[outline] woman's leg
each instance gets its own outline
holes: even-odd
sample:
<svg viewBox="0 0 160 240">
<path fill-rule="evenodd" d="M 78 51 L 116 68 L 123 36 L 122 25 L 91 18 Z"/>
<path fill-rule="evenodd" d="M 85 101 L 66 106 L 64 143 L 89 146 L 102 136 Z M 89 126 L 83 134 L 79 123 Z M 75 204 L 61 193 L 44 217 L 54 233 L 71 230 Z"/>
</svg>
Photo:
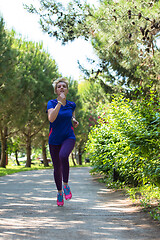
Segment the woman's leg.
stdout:
<svg viewBox="0 0 160 240">
<path fill-rule="evenodd" d="M 62 143 L 61 148 L 59 153 L 59 157 L 62 164 L 62 168 L 63 180 L 64 183 L 68 183 L 69 175 L 69 156 L 73 149 L 75 144 L 75 140 L 73 139 L 67 139 Z"/>
<path fill-rule="evenodd" d="M 50 153 L 52 160 L 54 168 L 54 178 L 56 185 L 58 191 L 61 192 L 62 190 L 62 164 L 59 158 L 59 154 L 61 147 L 61 145 L 49 145 Z"/>
</svg>

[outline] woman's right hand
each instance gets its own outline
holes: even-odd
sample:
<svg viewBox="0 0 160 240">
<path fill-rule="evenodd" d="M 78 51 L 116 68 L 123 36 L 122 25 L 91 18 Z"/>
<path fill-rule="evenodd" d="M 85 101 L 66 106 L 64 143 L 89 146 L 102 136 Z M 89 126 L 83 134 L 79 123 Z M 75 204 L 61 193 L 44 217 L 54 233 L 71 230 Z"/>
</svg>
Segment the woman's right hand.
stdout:
<svg viewBox="0 0 160 240">
<path fill-rule="evenodd" d="M 66 103 L 66 97 L 64 93 L 62 92 L 57 98 L 58 101 L 62 102 L 63 107 Z"/>
</svg>

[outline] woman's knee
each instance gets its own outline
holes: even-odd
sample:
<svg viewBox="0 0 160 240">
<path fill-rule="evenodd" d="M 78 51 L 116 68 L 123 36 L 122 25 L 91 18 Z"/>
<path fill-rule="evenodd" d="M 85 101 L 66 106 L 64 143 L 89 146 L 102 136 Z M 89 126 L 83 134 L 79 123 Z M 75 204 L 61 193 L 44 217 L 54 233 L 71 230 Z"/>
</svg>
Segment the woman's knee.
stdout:
<svg viewBox="0 0 160 240">
<path fill-rule="evenodd" d="M 66 161 L 68 161 L 68 159 L 69 155 L 64 153 L 63 151 L 62 153 L 60 153 L 59 157 L 62 163 Z"/>
</svg>

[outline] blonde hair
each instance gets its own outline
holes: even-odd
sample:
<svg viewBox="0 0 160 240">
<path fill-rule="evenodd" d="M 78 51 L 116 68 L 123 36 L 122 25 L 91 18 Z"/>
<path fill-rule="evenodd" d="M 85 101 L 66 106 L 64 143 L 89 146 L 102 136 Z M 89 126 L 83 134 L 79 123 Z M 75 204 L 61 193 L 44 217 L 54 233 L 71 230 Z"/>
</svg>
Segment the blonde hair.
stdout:
<svg viewBox="0 0 160 240">
<path fill-rule="evenodd" d="M 54 89 L 54 93 L 56 94 L 57 84 L 60 82 L 64 82 L 67 86 L 67 90 L 68 88 L 68 86 L 69 84 L 67 79 L 63 77 L 56 79 L 53 83 L 52 85 Z"/>
</svg>

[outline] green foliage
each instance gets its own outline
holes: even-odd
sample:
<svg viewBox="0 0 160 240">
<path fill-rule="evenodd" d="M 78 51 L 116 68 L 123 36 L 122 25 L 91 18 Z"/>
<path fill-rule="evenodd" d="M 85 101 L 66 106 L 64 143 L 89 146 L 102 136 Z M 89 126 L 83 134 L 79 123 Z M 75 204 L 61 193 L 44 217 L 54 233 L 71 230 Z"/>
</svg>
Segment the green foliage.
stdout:
<svg viewBox="0 0 160 240">
<path fill-rule="evenodd" d="M 107 93 L 117 92 L 118 89 L 126 93 L 127 97 L 132 97 L 132 92 L 140 86 L 143 87 L 143 91 L 146 93 L 150 87 L 150 86 L 159 87 L 159 78 L 160 72 L 159 68 L 160 58 L 159 47 L 157 43 L 159 38 L 160 26 L 160 13 L 159 15 L 160 2 L 147 0 L 128 1 L 120 0 L 119 1 L 109 0 L 100 1 L 98 7 L 91 6 L 78 0 L 72 0 L 67 4 L 62 3 L 59 1 L 53 1 L 48 0 L 44 1 L 40 1 L 40 7 L 36 8 L 32 5 L 29 7 L 25 6 L 29 12 L 38 14 L 40 18 L 41 28 L 52 37 L 55 37 L 65 43 L 81 36 L 87 40 L 91 40 L 92 44 L 99 59 L 99 61 L 93 61 L 93 69 L 86 70 L 85 67 L 80 66 L 84 71 L 88 75 L 95 81 L 97 79 L 102 85 Z"/>
<path fill-rule="evenodd" d="M 14 43 L 13 33 L 8 33 L 5 28 L 3 18 L 0 17 L 0 104 L 0 124 L 1 146 L 1 159 L 0 166 L 6 167 L 5 166 L 6 162 L 6 150 L 5 148 L 6 144 L 6 140 L 8 133 L 8 126 L 9 124 L 11 129 L 13 127 L 14 117 L 17 113 L 18 100 L 17 100 L 19 95 L 19 91 L 18 85 L 19 87 L 19 81 L 18 77 L 16 73 L 17 58 L 18 52 L 17 50 L 13 48 L 13 41 Z"/>
<path fill-rule="evenodd" d="M 14 41 L 13 34 L 7 32 L 4 25 L 5 25 L 3 18 L 0 17 L 0 68 L 0 102 L 3 103 L 0 106 L 0 114 L 3 114 L 5 111 L 5 115 L 8 114 L 8 111 L 14 111 L 14 106 L 16 102 L 16 97 L 15 99 L 16 91 L 19 82 L 17 78 L 17 76 L 15 70 L 17 62 L 17 54 L 18 54 L 17 50 L 12 47 Z M 4 102 L 6 107 L 5 110 L 2 105 Z M 7 119 L 3 119 L 3 121 L 7 121 Z M 12 95 L 10 94 L 12 91 Z"/>
<path fill-rule="evenodd" d="M 99 83 L 91 83 L 88 81 L 83 81 L 79 83 L 78 88 L 78 92 L 80 96 L 82 107 L 81 111 L 80 111 L 77 119 L 78 119 L 80 124 L 77 129 L 78 133 L 77 138 L 78 136 L 78 145 L 80 144 L 82 148 L 82 152 L 84 152 L 85 143 L 86 143 L 90 129 L 90 126 L 95 125 L 96 121 L 97 121 L 96 116 L 96 108 L 98 104 L 99 101 L 103 101 L 103 103 L 106 99 L 105 93 L 104 92 Z"/>
<path fill-rule="evenodd" d="M 21 129 L 23 136 L 23 140 L 27 146 L 28 155 L 27 159 L 30 166 L 31 144 L 31 138 L 42 129 L 47 121 L 46 107 L 47 101 L 51 99 L 53 94 L 53 89 L 51 84 L 53 80 L 59 77 L 58 69 L 55 62 L 45 50 L 44 52 L 42 43 L 38 43 L 28 42 L 24 40 L 15 38 L 15 32 L 8 33 L 4 25 L 3 19 L 1 17 L 0 24 L 0 36 L 1 40 L 0 47 L 0 98 L 1 102 L 0 107 L 0 127 L 2 151 L 0 165 L 5 168 L 6 162 L 6 153 L 7 139 L 16 132 L 16 139 L 17 137 L 17 132 L 21 140 L 22 136 L 19 132 Z M 16 148 L 20 147 L 17 144 Z"/>
<path fill-rule="evenodd" d="M 19 74 L 20 82 L 20 86 L 23 96 L 21 100 L 23 104 L 23 108 L 25 113 L 25 117 L 23 123 L 31 122 L 30 125 L 34 123 L 39 123 L 39 118 L 40 114 L 45 119 L 46 114 L 42 114 L 46 111 L 46 102 L 52 97 L 53 91 L 51 84 L 53 80 L 59 76 L 57 67 L 54 60 L 50 56 L 48 53 L 43 50 L 43 43 L 37 43 L 29 42 L 19 39 L 15 41 L 15 45 L 18 49 L 20 53 L 18 60 L 18 68 L 17 70 Z"/>
<path fill-rule="evenodd" d="M 160 222 L 160 188 L 156 186 L 153 184 L 147 184 L 139 187 L 126 189 L 129 195 L 133 200 L 135 202 L 140 203 L 143 208 L 147 211 L 149 211 L 150 215 L 156 220 L 159 220 Z"/>
<path fill-rule="evenodd" d="M 160 144 L 159 105 L 158 101 L 156 102 L 154 93 L 152 92 L 148 97 L 141 99 L 136 103 L 133 101 L 126 100 L 122 97 L 114 98 L 111 104 L 105 105 L 100 105 L 97 111 L 99 117 L 99 121 L 97 125 L 93 127 L 89 135 L 89 139 L 86 146 L 86 151 L 90 153 L 90 157 L 93 165 L 96 171 L 101 171 L 107 175 L 112 179 L 114 174 L 114 180 L 118 180 L 125 183 L 135 185 L 139 185 L 151 182 L 159 186 L 160 182 L 160 167 L 159 156 Z"/>
<path fill-rule="evenodd" d="M 47 101 L 52 98 L 53 90 L 51 84 L 53 80 L 59 76 L 58 70 L 54 60 L 50 56 L 48 53 L 43 50 L 43 43 L 38 43 L 28 42 L 21 39 L 15 39 L 15 48 L 19 51 L 17 68 L 17 72 L 20 82 L 19 86 L 20 92 L 18 99 L 18 104 L 20 111 L 19 117 L 14 126 L 23 133 L 23 140 L 26 146 L 27 152 L 27 167 L 30 167 L 31 163 L 31 158 L 30 160 L 31 152 L 31 140 L 39 131 L 43 129 L 47 121 L 47 117 L 46 110 Z"/>
<path fill-rule="evenodd" d="M 0 103 L 1 101 L 0 108 L 0 116 L 1 114 L 0 123 L 0 129 L 1 129 L 8 124 L 8 122 L 13 121 L 13 116 L 16 112 L 15 107 L 16 109 L 18 93 L 17 89 L 19 84 L 19 80 L 16 73 L 16 68 L 18 51 L 15 49 L 13 47 L 14 38 L 12 33 L 8 33 L 4 26 L 4 23 L 3 18 L 0 18 L 0 40 L 1 38 L 0 45 Z M 5 108 L 4 106 L 5 103 Z"/>
<path fill-rule="evenodd" d="M 45 144 L 47 144 L 48 138 L 48 121 L 46 112 L 47 102 L 51 99 L 55 98 L 54 91 L 52 85 L 53 80 L 54 80 L 60 76 L 55 62 L 47 52 L 43 50 L 43 44 L 26 41 L 20 38 L 16 39 L 14 32 L 8 33 L 4 25 L 3 19 L 1 19 L 0 26 L 0 35 L 1 39 L 0 50 L 0 99 L 2 104 L 0 106 L 0 127 L 2 151 L 2 155 L 0 165 L 4 167 L 6 166 L 6 156 L 7 152 L 18 151 L 20 150 L 22 145 L 26 147 L 27 159 L 26 166 L 31 167 L 31 148 L 33 139 L 35 145 L 43 146 L 43 150 L 45 151 Z M 81 116 L 81 102 L 78 93 L 78 83 L 70 79 L 69 84 L 70 84 L 69 99 L 76 102 L 77 106 L 77 115 Z M 7 143 L 8 139 L 8 150 L 6 149 Z"/>
<path fill-rule="evenodd" d="M 62 41 L 62 44 L 64 44 L 68 42 L 68 41 L 72 41 L 76 38 L 83 36 L 87 41 L 89 37 L 88 32 L 89 32 L 89 28 L 86 22 L 86 16 L 89 14 L 88 9 L 88 5 L 85 1 L 82 5 L 79 0 L 75 0 L 71 1 L 67 4 L 62 3 L 54 0 L 46 0 L 44 1 L 40 1 L 40 7 L 38 8 L 34 7 L 32 4 L 29 6 L 25 5 L 25 8 L 29 11 L 27 12 L 38 14 L 40 18 L 40 24 L 43 31 L 48 33 L 50 36 Z"/>
<path fill-rule="evenodd" d="M 159 12 L 159 2 L 152 2 L 149 0 L 145 0 L 129 1 L 119 0 L 118 2 L 112 1 L 101 1 L 100 7 L 94 11 L 93 16 L 88 17 L 88 23 L 92 22 L 92 42 L 94 49 L 95 49 L 100 60 L 99 69 L 99 73 L 103 73 L 110 77 L 109 81 L 115 83 L 123 87 L 123 91 L 127 90 L 124 86 L 132 89 L 132 91 L 139 86 L 143 86 L 143 91 L 148 91 L 150 85 L 151 86 L 159 85 L 158 81 L 159 69 L 159 51 L 157 41 L 159 37 L 159 21 L 160 17 Z M 100 74 L 100 77 L 103 77 L 105 83 L 105 78 Z M 128 91 L 128 95 L 132 94 Z"/>
</svg>

